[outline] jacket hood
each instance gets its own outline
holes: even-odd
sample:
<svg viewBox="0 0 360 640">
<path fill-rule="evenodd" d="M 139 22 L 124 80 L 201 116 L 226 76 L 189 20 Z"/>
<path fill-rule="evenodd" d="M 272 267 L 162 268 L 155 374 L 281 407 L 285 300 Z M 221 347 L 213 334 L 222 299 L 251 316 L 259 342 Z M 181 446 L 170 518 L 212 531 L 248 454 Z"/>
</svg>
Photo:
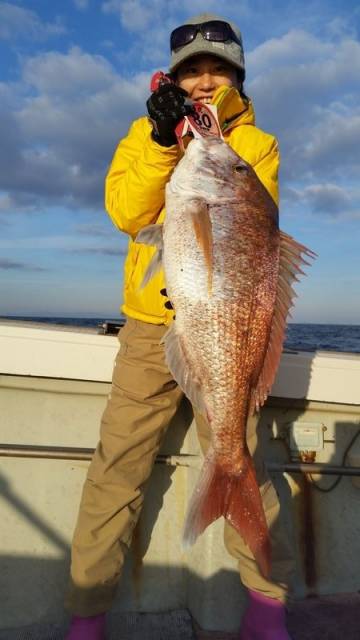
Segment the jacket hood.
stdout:
<svg viewBox="0 0 360 640">
<path fill-rule="evenodd" d="M 242 98 L 238 91 L 235 87 L 228 87 L 224 85 L 220 87 L 216 90 L 212 100 L 212 102 L 217 108 L 218 117 L 221 128 L 223 132 L 226 132 L 235 126 L 242 124 L 255 125 L 255 112 L 251 100 Z"/>
</svg>

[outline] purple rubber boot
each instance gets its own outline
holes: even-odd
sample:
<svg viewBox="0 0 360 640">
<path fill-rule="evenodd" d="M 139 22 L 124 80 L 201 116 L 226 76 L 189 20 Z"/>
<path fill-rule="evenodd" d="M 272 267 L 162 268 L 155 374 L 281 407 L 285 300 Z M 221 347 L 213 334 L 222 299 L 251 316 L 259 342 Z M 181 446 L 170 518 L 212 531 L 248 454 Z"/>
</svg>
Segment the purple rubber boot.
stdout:
<svg viewBox="0 0 360 640">
<path fill-rule="evenodd" d="M 242 621 L 240 640 L 291 640 L 286 628 L 286 610 L 284 605 L 281 601 L 267 597 L 257 592 L 248 590 L 249 599 L 249 603 Z"/>
<path fill-rule="evenodd" d="M 65 640 L 105 640 L 105 613 L 103 613 L 98 615 L 89 617 L 85 617 L 73 616 L 71 622 L 70 628 L 66 636 Z"/>
</svg>

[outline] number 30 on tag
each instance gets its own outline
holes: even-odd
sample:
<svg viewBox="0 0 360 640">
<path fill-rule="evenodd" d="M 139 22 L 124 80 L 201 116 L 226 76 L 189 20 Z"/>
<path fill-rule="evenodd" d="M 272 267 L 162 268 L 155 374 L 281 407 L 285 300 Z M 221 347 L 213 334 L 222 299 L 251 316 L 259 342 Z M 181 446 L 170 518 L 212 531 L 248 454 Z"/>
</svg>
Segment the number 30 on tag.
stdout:
<svg viewBox="0 0 360 640">
<path fill-rule="evenodd" d="M 205 105 L 195 101 L 193 104 L 194 113 L 187 116 L 188 123 L 195 137 L 207 137 L 211 136 L 222 137 L 221 131 L 217 117 L 216 107 L 212 105 Z"/>
</svg>

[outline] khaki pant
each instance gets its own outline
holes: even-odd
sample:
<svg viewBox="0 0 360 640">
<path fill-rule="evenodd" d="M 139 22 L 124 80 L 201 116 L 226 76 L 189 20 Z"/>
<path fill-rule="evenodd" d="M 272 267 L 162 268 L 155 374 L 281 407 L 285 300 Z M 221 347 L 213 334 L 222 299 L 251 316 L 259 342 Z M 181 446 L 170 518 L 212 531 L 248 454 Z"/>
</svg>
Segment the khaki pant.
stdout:
<svg viewBox="0 0 360 640">
<path fill-rule="evenodd" d="M 111 393 L 101 421 L 100 440 L 89 468 L 83 491 L 72 547 L 71 581 L 65 604 L 74 613 L 81 616 L 93 615 L 109 610 L 114 597 L 127 550 L 143 504 L 145 487 L 168 425 L 180 405 L 183 395 L 168 370 L 164 360 L 164 348 L 159 343 L 167 328 L 129 319 L 119 334 L 121 346 L 115 362 Z M 266 516 L 271 533 L 272 549 L 272 580 L 267 580 L 260 574 L 251 552 L 235 529 L 225 521 L 224 534 L 225 544 L 230 554 L 238 559 L 241 582 L 247 587 L 271 597 L 286 601 L 289 579 L 293 566 L 289 541 L 279 523 L 279 505 L 277 495 L 261 461 L 256 454 L 254 459 Z M 209 446 L 210 436 L 209 428 L 202 416 L 195 415 L 199 440 L 204 453 Z M 250 419 L 248 427 L 248 444 L 252 454 L 256 449 L 256 420 Z"/>
</svg>

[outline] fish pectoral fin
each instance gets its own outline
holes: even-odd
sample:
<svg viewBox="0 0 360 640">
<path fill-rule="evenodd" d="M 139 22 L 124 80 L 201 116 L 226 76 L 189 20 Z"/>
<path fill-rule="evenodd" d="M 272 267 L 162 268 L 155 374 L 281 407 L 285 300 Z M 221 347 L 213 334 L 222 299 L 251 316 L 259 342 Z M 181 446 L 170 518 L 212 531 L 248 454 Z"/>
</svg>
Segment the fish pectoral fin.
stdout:
<svg viewBox="0 0 360 640">
<path fill-rule="evenodd" d="M 192 404 L 197 410 L 205 416 L 207 415 L 207 410 L 204 399 L 201 383 L 192 370 L 189 360 L 186 353 L 184 342 L 181 335 L 176 332 L 176 321 L 174 321 L 162 340 L 165 346 L 165 357 L 167 365 L 174 379 L 178 384 Z"/>
<path fill-rule="evenodd" d="M 163 262 L 162 254 L 162 250 L 156 250 L 152 258 L 149 263 L 142 280 L 139 289 L 142 290 L 148 283 L 162 268 L 162 260 Z"/>
<path fill-rule="evenodd" d="M 273 384 L 280 361 L 285 335 L 287 317 L 291 317 L 290 312 L 296 294 L 292 287 L 293 282 L 298 280 L 300 275 L 305 275 L 300 266 L 309 264 L 304 257 L 315 258 L 316 254 L 304 246 L 295 241 L 292 237 L 281 231 L 280 236 L 280 258 L 277 290 L 268 346 L 263 365 L 257 384 L 252 393 L 249 415 L 260 408 L 264 403 Z"/>
<path fill-rule="evenodd" d="M 208 205 L 205 200 L 199 199 L 195 199 L 189 205 L 189 209 L 191 216 L 197 242 L 203 253 L 208 272 L 208 290 L 210 294 L 212 288 L 213 268 L 213 241 L 212 224 Z"/>
<path fill-rule="evenodd" d="M 152 224 L 146 226 L 142 228 L 135 238 L 135 242 L 155 246 L 162 251 L 163 245 L 163 224 Z"/>
<path fill-rule="evenodd" d="M 163 240 L 163 224 L 153 224 L 145 227 L 137 234 L 135 242 L 157 247 L 156 251 L 149 263 L 142 281 L 139 288 L 140 290 L 144 288 L 149 281 L 161 270 L 162 266 Z"/>
</svg>

